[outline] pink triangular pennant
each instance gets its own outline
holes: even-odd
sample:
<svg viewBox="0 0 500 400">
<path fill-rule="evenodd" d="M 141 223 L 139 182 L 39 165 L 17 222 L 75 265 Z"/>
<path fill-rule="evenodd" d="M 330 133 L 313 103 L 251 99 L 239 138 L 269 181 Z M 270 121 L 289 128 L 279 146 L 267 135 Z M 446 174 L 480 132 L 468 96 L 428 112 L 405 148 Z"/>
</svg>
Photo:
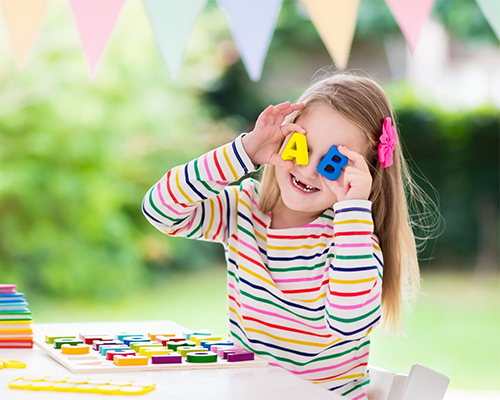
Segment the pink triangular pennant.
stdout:
<svg viewBox="0 0 500 400">
<path fill-rule="evenodd" d="M 435 0 L 385 0 L 391 12 L 395 18 L 405 38 L 411 53 L 414 54 L 422 28 L 431 13 Z"/>
<path fill-rule="evenodd" d="M 29 52 L 40 28 L 48 2 L 48 0 L 23 0 L 22 2 L 18 0 L 0 0 L 3 7 L 6 23 L 9 30 L 18 70 L 23 67 Z"/>
<path fill-rule="evenodd" d="M 82 49 L 86 59 L 90 77 L 94 79 L 96 75 L 99 64 L 109 44 L 113 29 L 119 17 L 121 11 L 126 0 L 68 0 L 76 24 L 79 32 Z"/>
</svg>

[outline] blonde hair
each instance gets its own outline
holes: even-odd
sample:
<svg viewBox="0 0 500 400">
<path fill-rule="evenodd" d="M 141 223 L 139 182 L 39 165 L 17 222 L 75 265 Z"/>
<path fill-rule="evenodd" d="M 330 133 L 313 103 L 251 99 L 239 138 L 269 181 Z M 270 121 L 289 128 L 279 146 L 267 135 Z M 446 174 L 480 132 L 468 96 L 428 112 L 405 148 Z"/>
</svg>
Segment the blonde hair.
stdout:
<svg viewBox="0 0 500 400">
<path fill-rule="evenodd" d="M 426 229 L 429 216 L 440 215 L 434 202 L 413 180 L 409 167 L 402 154 L 401 139 L 396 146 L 393 157 L 395 161 L 391 167 L 383 168 L 378 159 L 378 147 L 384 119 L 390 116 L 397 131 L 397 126 L 389 99 L 381 87 L 370 78 L 355 75 L 349 72 L 337 72 L 312 84 L 297 101 L 305 104 L 304 108 L 288 116 L 284 123 L 294 122 L 302 114 L 309 112 L 319 105 L 329 105 L 366 134 L 365 149 L 366 158 L 373 180 L 371 193 L 369 199 L 372 203 L 372 212 L 374 223 L 374 233 L 379 238 L 384 260 L 382 292 L 382 325 L 394 333 L 401 328 L 402 315 L 405 304 L 411 306 L 418 296 L 420 288 L 420 278 L 417 254 L 417 245 L 412 228 Z M 280 190 L 276 180 L 274 165 L 265 165 L 261 181 L 259 208 L 264 214 L 272 211 L 280 195 Z M 413 215 L 414 219 L 410 218 L 409 207 L 418 203 L 431 212 Z M 277 152 L 281 148 L 283 141 L 276 147 Z"/>
</svg>

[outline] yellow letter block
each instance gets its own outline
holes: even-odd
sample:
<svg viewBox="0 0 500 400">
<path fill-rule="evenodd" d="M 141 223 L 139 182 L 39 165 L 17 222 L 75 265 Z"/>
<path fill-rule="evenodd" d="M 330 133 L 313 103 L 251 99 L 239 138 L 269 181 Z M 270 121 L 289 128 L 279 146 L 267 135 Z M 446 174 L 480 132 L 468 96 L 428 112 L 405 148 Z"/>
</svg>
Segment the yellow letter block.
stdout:
<svg viewBox="0 0 500 400">
<path fill-rule="evenodd" d="M 177 333 L 173 332 L 159 333 L 155 332 L 157 333 L 148 333 L 148 335 L 151 339 L 153 341 L 157 340 L 157 336 L 171 337 L 175 337 Z"/>
<path fill-rule="evenodd" d="M 297 164 L 302 165 L 307 165 L 309 161 L 308 158 L 308 149 L 307 145 L 306 136 L 297 132 L 293 133 L 284 150 L 281 156 L 283 160 L 291 160 L 295 157 Z"/>
<path fill-rule="evenodd" d="M 67 354 L 72 355 L 89 354 L 90 350 L 90 345 L 83 344 L 79 344 L 75 346 L 73 346 L 68 344 L 64 344 L 61 346 L 62 354 Z"/>
<path fill-rule="evenodd" d="M 116 355 L 113 360 L 114 364 L 118 365 L 119 366 L 140 365 L 148 365 L 148 357 L 146 356 L 124 356 Z"/>
<path fill-rule="evenodd" d="M 141 348 L 139 354 L 151 358 L 152 355 L 165 355 L 173 352 L 173 350 L 166 348 Z"/>
<path fill-rule="evenodd" d="M 190 338 L 191 341 L 195 342 L 197 346 L 200 346 L 201 345 L 201 341 L 217 341 L 217 342 L 222 340 L 222 337 L 220 336 L 196 336 L 192 335 Z"/>
<path fill-rule="evenodd" d="M 11 368 L 20 369 L 28 367 L 26 366 L 28 365 L 24 362 L 19 360 L 8 360 L 2 359 L 2 361 L 0 361 L 0 365 L 2 365 L 2 368 Z"/>
</svg>

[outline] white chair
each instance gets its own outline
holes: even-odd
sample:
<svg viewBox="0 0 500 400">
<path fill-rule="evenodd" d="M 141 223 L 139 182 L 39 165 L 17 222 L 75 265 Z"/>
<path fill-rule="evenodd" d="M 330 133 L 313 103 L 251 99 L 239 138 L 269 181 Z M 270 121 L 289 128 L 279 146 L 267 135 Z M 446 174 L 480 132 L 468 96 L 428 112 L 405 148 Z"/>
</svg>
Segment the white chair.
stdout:
<svg viewBox="0 0 500 400">
<path fill-rule="evenodd" d="M 431 369 L 419 364 L 414 364 L 411 369 L 408 375 L 398 373 L 372 366 L 369 366 L 370 376 L 370 381 L 367 394 L 369 400 L 443 400 L 445 394 L 449 383 L 449 378 Z"/>
</svg>

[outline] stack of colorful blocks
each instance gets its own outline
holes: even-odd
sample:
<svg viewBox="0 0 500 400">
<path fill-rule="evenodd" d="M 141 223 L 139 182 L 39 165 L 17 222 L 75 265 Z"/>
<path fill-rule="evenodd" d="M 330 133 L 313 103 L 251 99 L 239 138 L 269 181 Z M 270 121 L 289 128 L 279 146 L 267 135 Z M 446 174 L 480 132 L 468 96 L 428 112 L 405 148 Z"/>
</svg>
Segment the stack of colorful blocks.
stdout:
<svg viewBox="0 0 500 400">
<path fill-rule="evenodd" d="M 181 336 L 173 332 L 166 332 L 150 333 L 146 336 L 132 332 L 122 332 L 112 336 L 105 334 L 80 334 L 79 337 L 73 336 L 46 336 L 46 343 L 54 344 L 55 349 L 61 350 L 62 354 L 71 355 L 80 355 L 96 353 L 118 366 L 161 364 L 204 363 L 215 363 L 221 360 L 231 363 L 241 361 L 249 361 L 254 360 L 254 353 L 235 345 L 232 341 L 222 340 L 222 336 L 214 336 L 207 330 L 183 332 Z"/>
<path fill-rule="evenodd" d="M 16 285 L 4 284 L 0 284 L 0 348 L 33 348 L 33 337 L 32 316 L 24 297 L 24 293 L 18 293 Z"/>
</svg>

